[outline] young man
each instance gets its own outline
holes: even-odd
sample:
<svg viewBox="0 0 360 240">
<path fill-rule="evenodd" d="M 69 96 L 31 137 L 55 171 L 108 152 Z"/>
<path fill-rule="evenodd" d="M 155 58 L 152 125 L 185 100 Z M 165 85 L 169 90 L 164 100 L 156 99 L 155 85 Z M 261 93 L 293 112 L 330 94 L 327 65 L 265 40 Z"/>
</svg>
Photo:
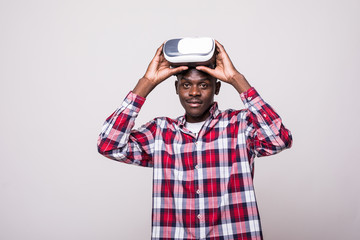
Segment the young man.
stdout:
<svg viewBox="0 0 360 240">
<path fill-rule="evenodd" d="M 158 49 L 145 74 L 138 82 L 135 88 L 127 96 L 120 107 L 106 120 L 98 141 L 98 151 L 106 157 L 119 161 L 144 166 L 153 167 L 153 196 L 152 239 L 262 239 L 262 234 L 253 183 L 253 165 L 255 156 L 268 156 L 290 147 L 292 143 L 292 137 L 275 111 L 261 98 L 257 92 L 235 68 L 222 45 L 216 41 L 216 69 L 198 65 L 195 69 L 185 66 L 171 68 L 162 53 L 162 46 Z M 135 119 L 145 101 L 145 97 L 160 83 L 172 75 L 177 75 L 176 90 L 186 114 L 176 119 L 166 118 L 156 118 L 137 130 L 133 129 Z M 214 95 L 219 93 L 220 83 L 217 79 L 232 85 L 238 92 L 247 109 L 220 111 L 214 99 Z"/>
</svg>

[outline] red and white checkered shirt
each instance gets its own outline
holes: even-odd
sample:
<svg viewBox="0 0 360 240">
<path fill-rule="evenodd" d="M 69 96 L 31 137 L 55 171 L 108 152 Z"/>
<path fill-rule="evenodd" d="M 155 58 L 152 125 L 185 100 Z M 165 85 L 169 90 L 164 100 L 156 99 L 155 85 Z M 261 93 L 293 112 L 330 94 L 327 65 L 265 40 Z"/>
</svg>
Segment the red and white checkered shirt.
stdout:
<svg viewBox="0 0 360 240">
<path fill-rule="evenodd" d="M 164 117 L 156 118 L 136 130 L 133 129 L 135 120 L 145 99 L 130 92 L 121 105 L 105 122 L 98 141 L 98 149 L 100 153 L 107 157 L 118 161 L 142 166 L 153 167 L 153 203 L 152 226 L 152 239 L 248 239 L 262 239 L 260 220 L 256 201 L 253 183 L 254 157 L 271 155 L 291 146 L 292 142 L 291 134 L 283 125 L 279 116 L 259 95 L 255 89 L 239 94 L 247 109 L 220 111 L 215 102 L 210 111 L 210 115 L 197 136 L 185 128 L 185 116 L 174 119 Z"/>
</svg>

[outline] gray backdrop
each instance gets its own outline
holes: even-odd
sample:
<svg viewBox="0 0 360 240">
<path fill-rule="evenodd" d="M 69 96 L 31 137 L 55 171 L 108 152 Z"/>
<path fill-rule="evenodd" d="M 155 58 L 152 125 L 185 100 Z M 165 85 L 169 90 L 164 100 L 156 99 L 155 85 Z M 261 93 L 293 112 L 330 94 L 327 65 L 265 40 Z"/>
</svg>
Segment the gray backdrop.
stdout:
<svg viewBox="0 0 360 240">
<path fill-rule="evenodd" d="M 96 142 L 103 122 L 116 108 L 144 73 L 158 46 L 167 39 L 182 36 L 210 36 L 220 41 L 225 47 L 237 68 L 277 111 L 294 136 L 294 147 L 275 156 L 257 159 L 255 177 L 256 190 L 265 238 L 271 240 L 294 239 L 359 239 L 359 139 L 359 98 L 358 94 L 360 69 L 360 2 L 356 0 L 307 0 L 297 1 L 275 0 L 239 0 L 235 1 L 185 0 L 180 1 L 50 0 L 1 0 L 0 5 L 0 105 L 1 109 L 0 136 L 0 239 L 9 240 L 17 239 L 51 240 L 149 239 L 151 227 L 151 205 L 152 169 L 131 166 L 106 159 L 97 153 Z M 162 84 L 151 93 L 139 116 L 137 126 L 157 116 L 177 116 L 184 113 L 173 88 L 174 77 Z M 217 99 L 221 109 L 244 108 L 235 90 L 224 83 Z"/>
</svg>

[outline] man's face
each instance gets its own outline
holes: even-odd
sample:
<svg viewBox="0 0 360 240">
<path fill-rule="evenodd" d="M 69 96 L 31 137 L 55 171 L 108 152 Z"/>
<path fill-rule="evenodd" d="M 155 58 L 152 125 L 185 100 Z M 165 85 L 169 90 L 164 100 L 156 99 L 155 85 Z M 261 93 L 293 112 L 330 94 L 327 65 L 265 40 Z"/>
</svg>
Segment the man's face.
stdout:
<svg viewBox="0 0 360 240">
<path fill-rule="evenodd" d="M 183 74 L 177 75 L 178 81 L 175 82 L 176 91 L 179 96 L 180 101 L 186 112 L 186 120 L 189 122 L 198 122 L 205 121 L 208 116 L 210 115 L 209 110 L 214 101 L 214 95 L 219 93 L 220 87 L 220 83 L 216 79 L 205 73 L 194 69 L 190 69 Z"/>
</svg>

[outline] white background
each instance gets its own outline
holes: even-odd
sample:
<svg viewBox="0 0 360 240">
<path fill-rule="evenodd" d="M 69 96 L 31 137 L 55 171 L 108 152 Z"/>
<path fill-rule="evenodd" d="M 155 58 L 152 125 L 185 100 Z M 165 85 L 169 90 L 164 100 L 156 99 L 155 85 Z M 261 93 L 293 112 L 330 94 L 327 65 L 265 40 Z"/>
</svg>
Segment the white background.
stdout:
<svg viewBox="0 0 360 240">
<path fill-rule="evenodd" d="M 260 93 L 278 112 L 294 137 L 293 148 L 271 157 L 257 159 L 255 177 L 256 190 L 265 239 L 275 240 L 332 239 L 359 239 L 360 212 L 359 173 L 359 120 L 360 4 L 359 0 L 309 0 L 295 1 L 275 0 L 271 1 L 261 0 L 213 1 L 208 0 L 156 1 L 74 0 L 50 1 L 0 0 L 0 7 L 0 199 L 0 239 L 9 240 L 33 239 L 38 240 L 150 239 L 151 226 L 151 202 L 152 172 L 150 168 L 136 167 L 108 160 L 97 153 L 96 142 L 104 119 L 112 113 L 144 73 L 158 46 L 167 39 L 182 36 L 208 36 L 219 40 L 224 46 L 238 69 Z M 176 117 L 184 113 L 174 90 L 174 79 L 170 78 L 149 95 L 137 121 L 138 125 L 158 116 Z M 224 83 L 217 99 L 221 109 L 244 107 L 235 90 Z"/>
</svg>

